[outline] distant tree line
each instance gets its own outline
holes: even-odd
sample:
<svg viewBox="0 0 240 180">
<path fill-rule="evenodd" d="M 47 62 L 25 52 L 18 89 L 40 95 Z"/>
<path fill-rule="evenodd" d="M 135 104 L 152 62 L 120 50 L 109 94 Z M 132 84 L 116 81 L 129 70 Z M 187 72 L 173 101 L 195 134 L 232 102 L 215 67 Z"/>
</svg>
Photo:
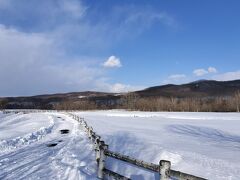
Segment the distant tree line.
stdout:
<svg viewBox="0 0 240 180">
<path fill-rule="evenodd" d="M 34 104 L 31 106 L 17 105 L 19 106 L 10 106 L 10 108 L 48 109 L 65 110 L 95 110 L 118 109 L 136 110 L 143 111 L 171 111 L 194 112 L 240 112 L 240 90 L 232 96 L 220 97 L 203 97 L 199 98 L 199 97 L 188 98 L 166 97 L 141 97 L 135 93 L 127 93 L 117 100 L 99 101 L 90 100 L 86 99 L 77 101 L 71 101 L 71 100 L 48 104 Z M 0 109 L 9 108 L 8 102 L 5 100 L 0 100 Z"/>
<path fill-rule="evenodd" d="M 159 98 L 153 97 L 142 98 L 137 95 L 138 94 L 132 93 L 130 93 L 123 97 L 122 102 L 119 108 L 122 108 L 130 110 L 151 111 L 175 111 L 198 112 L 239 112 L 240 110 L 240 91 L 237 91 L 234 96 L 222 97 L 215 97 L 193 98 L 187 98 L 165 97 L 157 97 Z"/>
<path fill-rule="evenodd" d="M 78 101 L 74 102 L 70 101 L 66 101 L 59 103 L 55 104 L 53 107 L 53 109 L 60 110 L 91 110 L 98 109 L 97 105 L 96 104 L 96 103 L 90 101 L 84 100 L 82 101 Z"/>
<path fill-rule="evenodd" d="M 141 97 L 135 93 L 128 93 L 121 98 L 117 103 L 113 104 L 96 103 L 96 102 L 87 100 L 74 102 L 68 101 L 57 104 L 52 109 L 73 110 L 96 110 L 100 109 L 104 110 L 109 109 L 125 109 L 129 110 L 150 111 L 171 111 L 194 112 L 240 112 L 240 90 L 234 96 L 222 97 L 215 97 L 193 98 L 187 98 L 165 97 Z"/>
</svg>

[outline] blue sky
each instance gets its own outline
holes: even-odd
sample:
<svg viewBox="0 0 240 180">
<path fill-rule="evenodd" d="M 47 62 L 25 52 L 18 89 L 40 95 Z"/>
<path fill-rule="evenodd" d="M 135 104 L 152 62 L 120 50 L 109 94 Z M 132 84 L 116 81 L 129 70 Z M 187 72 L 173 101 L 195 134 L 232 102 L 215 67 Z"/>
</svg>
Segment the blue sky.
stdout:
<svg viewBox="0 0 240 180">
<path fill-rule="evenodd" d="M 92 90 L 114 92 L 121 92 L 170 83 L 179 84 L 202 79 L 229 80 L 240 79 L 240 2 L 236 0 L 229 1 L 225 0 L 198 1 L 186 0 L 181 1 L 177 0 L 168 1 L 150 0 L 124 0 L 118 1 L 106 0 L 0 0 L 0 79 L 1 83 L 0 90 L 0 96 L 12 96 L 29 95 L 49 93 Z"/>
</svg>

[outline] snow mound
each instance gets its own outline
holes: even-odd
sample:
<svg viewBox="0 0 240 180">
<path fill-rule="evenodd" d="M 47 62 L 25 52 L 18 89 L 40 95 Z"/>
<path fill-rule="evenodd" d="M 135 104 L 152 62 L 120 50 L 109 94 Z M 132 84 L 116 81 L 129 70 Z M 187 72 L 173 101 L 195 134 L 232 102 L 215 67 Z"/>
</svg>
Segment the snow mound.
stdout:
<svg viewBox="0 0 240 180">
<path fill-rule="evenodd" d="M 32 143 L 40 140 L 48 134 L 51 133 L 52 129 L 54 125 L 54 122 L 53 117 L 49 116 L 48 118 L 50 119 L 50 125 L 47 127 L 42 127 L 38 130 L 35 132 L 30 133 L 23 136 L 22 136 L 7 140 L 0 140 L 0 154 L 2 154 L 6 152 L 8 152 L 14 149 L 19 148 L 23 146 L 28 145 Z"/>
</svg>

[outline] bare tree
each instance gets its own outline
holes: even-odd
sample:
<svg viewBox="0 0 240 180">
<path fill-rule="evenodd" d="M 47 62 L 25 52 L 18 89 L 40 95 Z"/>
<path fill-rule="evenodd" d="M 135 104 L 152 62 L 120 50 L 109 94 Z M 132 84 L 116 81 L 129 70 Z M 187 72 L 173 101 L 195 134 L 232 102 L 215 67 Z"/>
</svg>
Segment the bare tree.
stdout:
<svg viewBox="0 0 240 180">
<path fill-rule="evenodd" d="M 2 99 L 1 101 L 0 99 L 0 109 L 5 109 L 8 102 L 6 99 Z"/>
<path fill-rule="evenodd" d="M 135 93 L 130 93 L 132 92 L 125 94 L 123 98 L 122 99 L 122 104 L 124 108 L 131 110 L 135 110 L 136 108 L 137 101 L 139 100 L 139 96 Z"/>
<path fill-rule="evenodd" d="M 240 112 L 240 91 L 237 91 L 235 94 L 234 98 L 236 103 L 236 111 L 239 112 Z"/>
</svg>

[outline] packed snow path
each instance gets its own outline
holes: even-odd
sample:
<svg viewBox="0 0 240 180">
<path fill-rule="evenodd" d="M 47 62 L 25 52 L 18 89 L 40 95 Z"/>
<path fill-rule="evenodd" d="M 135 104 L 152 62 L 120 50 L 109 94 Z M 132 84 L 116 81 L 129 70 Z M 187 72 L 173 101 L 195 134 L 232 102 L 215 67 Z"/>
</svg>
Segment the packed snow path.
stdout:
<svg viewBox="0 0 240 180">
<path fill-rule="evenodd" d="M 92 146 L 89 142 L 86 135 L 78 123 L 64 114 L 56 113 L 32 113 L 30 114 L 12 114 L 6 115 L 0 114 L 0 179 L 75 179 L 96 179 L 96 172 L 95 155 Z M 64 129 L 69 130 L 69 133 L 63 134 L 60 132 Z"/>
</svg>

